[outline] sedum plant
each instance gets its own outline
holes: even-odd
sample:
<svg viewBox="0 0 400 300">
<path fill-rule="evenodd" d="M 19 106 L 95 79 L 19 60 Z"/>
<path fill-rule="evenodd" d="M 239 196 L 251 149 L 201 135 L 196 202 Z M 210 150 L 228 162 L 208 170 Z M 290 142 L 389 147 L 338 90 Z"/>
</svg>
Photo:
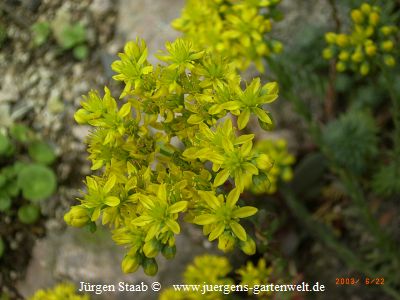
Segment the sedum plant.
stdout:
<svg viewBox="0 0 400 300">
<path fill-rule="evenodd" d="M 323 50 L 323 56 L 325 59 L 338 58 L 336 68 L 340 73 L 350 69 L 357 72 L 364 76 L 368 74 L 372 68 L 376 68 L 381 64 L 391 67 L 395 66 L 396 62 L 395 58 L 398 53 L 396 42 L 398 34 L 398 27 L 389 23 L 382 18 L 380 6 L 372 6 L 367 3 L 363 3 L 360 7 L 351 11 L 352 27 L 351 34 L 329 32 L 325 34 L 325 39 L 329 46 Z"/>
<path fill-rule="evenodd" d="M 188 300 L 213 299 L 221 300 L 238 299 L 239 295 L 246 293 L 249 295 L 255 295 L 261 299 L 272 299 L 275 295 L 271 292 L 260 292 L 258 287 L 263 286 L 277 281 L 273 278 L 279 275 L 282 276 L 281 271 L 273 265 L 267 266 L 265 258 L 260 258 L 256 264 L 250 261 L 235 270 L 234 269 L 227 258 L 214 255 L 202 255 L 194 258 L 193 262 L 187 266 L 183 276 L 183 282 L 188 289 L 177 290 L 173 288 L 168 288 L 162 291 L 159 298 L 161 300 Z M 286 299 L 292 299 L 295 294 L 291 293 Z M 194 286 L 198 286 L 198 291 L 191 290 Z M 214 290 L 213 287 L 220 287 L 224 287 L 219 290 Z M 235 285 L 235 283 L 240 283 L 240 285 Z"/>
<path fill-rule="evenodd" d="M 279 181 L 288 182 L 293 178 L 293 173 L 292 166 L 295 161 L 295 157 L 288 152 L 286 140 L 282 139 L 276 140 L 260 140 L 255 144 L 254 151 L 259 153 L 261 155 L 266 155 L 270 160 L 270 168 L 267 177 L 263 174 L 255 176 L 252 180 L 247 181 L 245 185 L 247 190 L 251 191 L 254 194 L 272 194 L 277 192 Z"/>
<path fill-rule="evenodd" d="M 29 300 L 59 300 L 63 299 L 70 300 L 88 300 L 90 299 L 89 295 L 86 294 L 82 295 L 77 294 L 76 291 L 77 289 L 74 284 L 70 283 L 61 283 L 50 289 L 42 289 L 37 291 L 34 295 L 29 298 Z"/>
<path fill-rule="evenodd" d="M 263 71 L 264 67 L 262 62 L 263 58 L 282 52 L 282 44 L 276 40 L 270 39 L 265 39 L 265 36 L 271 32 L 273 19 L 280 19 L 280 13 L 275 9 L 281 0 L 230 0 L 226 1 L 220 0 L 188 0 L 183 10 L 181 16 L 172 23 L 172 26 L 179 31 L 183 32 L 185 38 L 194 42 L 197 46 L 206 47 L 212 51 L 223 55 L 230 58 L 237 69 L 242 70 L 246 69 L 253 62 L 259 71 Z"/>
<path fill-rule="evenodd" d="M 124 88 L 119 98 L 119 105 L 107 87 L 103 96 L 93 90 L 82 101 L 82 108 L 75 113 L 77 123 L 91 125 L 93 129 L 88 138 L 88 150 L 93 170 L 98 170 L 98 175 L 88 176 L 85 181 L 87 189 L 80 201 L 80 205 L 73 206 L 64 218 L 69 225 L 77 227 L 88 226 L 95 229 L 97 219 L 112 229 L 114 243 L 127 247 L 127 253 L 122 262 L 122 271 L 135 272 L 141 264 L 147 275 L 157 274 L 156 256 L 160 253 L 167 258 L 173 258 L 176 251 L 175 236 L 180 233 L 182 221 L 203 226 L 203 231 L 210 241 L 218 239 L 218 247 L 225 252 L 238 246 L 247 254 L 255 253 L 255 242 L 240 223 L 241 219 L 254 215 L 258 210 L 250 206 L 243 206 L 239 199 L 247 181 L 258 175 L 268 176 L 271 162 L 269 157 L 252 149 L 254 134 L 240 134 L 239 129 L 246 128 L 251 115 L 256 116 L 261 124 L 271 125 L 272 121 L 263 104 L 273 102 L 278 96 L 278 85 L 274 82 L 263 84 L 256 78 L 242 89 L 241 78 L 234 72 L 234 66 L 220 56 L 211 52 L 197 49 L 191 42 L 181 39 L 166 43 L 166 51 L 159 53 L 158 58 L 165 64 L 154 66 L 147 61 L 147 48 L 144 41 L 139 39 L 127 43 L 119 59 L 112 64 L 112 69 L 117 73 L 113 78 L 124 83 Z M 237 116 L 237 123 L 231 120 Z"/>
</svg>

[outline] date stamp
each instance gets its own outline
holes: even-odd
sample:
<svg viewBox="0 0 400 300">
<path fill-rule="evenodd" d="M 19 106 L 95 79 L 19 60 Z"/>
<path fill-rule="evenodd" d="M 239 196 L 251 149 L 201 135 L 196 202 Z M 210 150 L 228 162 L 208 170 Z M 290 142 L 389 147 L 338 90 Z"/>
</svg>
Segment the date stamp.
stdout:
<svg viewBox="0 0 400 300">
<path fill-rule="evenodd" d="M 348 277 L 339 277 L 337 278 L 336 278 L 335 282 L 337 286 L 350 285 L 367 285 L 365 286 L 372 285 L 384 285 L 385 280 L 381 277 L 377 278 L 364 277 L 366 278 Z"/>
</svg>

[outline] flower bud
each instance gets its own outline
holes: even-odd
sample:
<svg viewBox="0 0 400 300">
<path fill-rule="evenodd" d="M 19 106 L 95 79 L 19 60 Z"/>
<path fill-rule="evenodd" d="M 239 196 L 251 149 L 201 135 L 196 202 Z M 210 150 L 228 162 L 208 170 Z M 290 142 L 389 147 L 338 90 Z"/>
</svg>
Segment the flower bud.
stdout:
<svg viewBox="0 0 400 300">
<path fill-rule="evenodd" d="M 339 72 L 344 72 L 346 69 L 346 65 L 342 62 L 341 61 L 337 63 L 336 66 L 336 70 Z"/>
<path fill-rule="evenodd" d="M 363 55 L 361 51 L 356 51 L 352 56 L 351 58 L 353 62 L 357 62 L 358 63 L 362 61 L 363 59 Z"/>
<path fill-rule="evenodd" d="M 173 259 L 175 257 L 176 251 L 176 246 L 174 245 L 171 247 L 167 245 L 162 248 L 162 255 L 167 259 Z"/>
<path fill-rule="evenodd" d="M 248 235 L 247 236 L 247 240 L 244 242 L 242 241 L 241 240 L 239 245 L 241 250 L 247 255 L 254 255 L 256 251 L 256 244 L 254 240 Z"/>
<path fill-rule="evenodd" d="M 121 266 L 123 273 L 134 273 L 138 268 L 140 264 L 140 262 L 139 258 L 135 255 L 136 256 L 130 255 L 126 255 L 122 261 Z"/>
<path fill-rule="evenodd" d="M 387 66 L 392 67 L 396 65 L 396 63 L 395 58 L 391 55 L 385 55 L 384 58 L 384 62 Z"/>
<path fill-rule="evenodd" d="M 143 251 L 146 257 L 151 258 L 152 258 L 156 257 L 159 252 L 160 248 L 159 242 L 155 239 L 152 239 L 144 244 L 143 249 Z"/>
<path fill-rule="evenodd" d="M 370 69 L 369 63 L 367 62 L 365 62 L 361 65 L 360 70 L 360 74 L 364 76 L 368 74 Z"/>
<path fill-rule="evenodd" d="M 379 23 L 380 17 L 380 15 L 376 12 L 372 12 L 369 16 L 369 24 L 373 26 L 375 26 Z"/>
<path fill-rule="evenodd" d="M 373 56 L 375 55 L 377 51 L 377 46 L 376 48 L 375 44 L 370 44 L 365 46 L 365 51 L 368 56 Z"/>
<path fill-rule="evenodd" d="M 387 40 L 381 43 L 381 47 L 383 51 L 388 52 L 392 51 L 394 47 L 394 45 L 393 41 L 389 40 Z"/>
<path fill-rule="evenodd" d="M 146 275 L 151 276 L 153 276 L 157 274 L 158 270 L 158 266 L 156 260 L 153 258 L 146 258 L 143 263 L 143 269 Z"/>
<path fill-rule="evenodd" d="M 345 34 L 338 34 L 336 40 L 336 44 L 340 47 L 346 47 L 348 44 L 349 40 L 347 35 Z"/>
<path fill-rule="evenodd" d="M 361 10 L 364 14 L 368 14 L 372 11 L 372 7 L 367 3 L 365 3 L 361 5 Z"/>
<path fill-rule="evenodd" d="M 236 238 L 233 236 L 228 232 L 224 232 L 223 234 L 219 236 L 218 243 L 218 249 L 222 250 L 224 252 L 228 252 L 232 250 L 233 250 L 234 246 L 235 246 Z"/>
<path fill-rule="evenodd" d="M 361 11 L 357 9 L 353 9 L 351 13 L 351 17 L 354 22 L 354 23 L 361 24 L 363 22 L 364 18 L 364 17 Z"/>
<path fill-rule="evenodd" d="M 380 29 L 383 35 L 387 36 L 391 34 L 393 30 L 393 27 L 389 26 L 382 26 L 384 27 L 380 27 L 382 28 Z"/>
<path fill-rule="evenodd" d="M 272 45 L 273 51 L 274 53 L 278 54 L 282 52 L 283 50 L 283 46 L 281 42 L 275 41 L 274 41 Z"/>
<path fill-rule="evenodd" d="M 348 51 L 341 51 L 339 55 L 339 59 L 342 61 L 348 61 L 350 57 L 350 55 Z"/>
<path fill-rule="evenodd" d="M 333 53 L 331 49 L 329 48 L 325 48 L 322 53 L 323 58 L 327 60 L 331 59 L 333 57 Z"/>
<path fill-rule="evenodd" d="M 336 43 L 336 34 L 332 32 L 329 32 L 325 34 L 325 39 L 327 43 L 332 44 Z"/>
<path fill-rule="evenodd" d="M 72 207 L 71 207 L 70 211 L 65 214 L 64 217 L 64 221 L 69 225 L 75 227 L 82 227 L 87 224 L 90 220 L 87 209 L 81 206 L 74 206 Z"/>
</svg>

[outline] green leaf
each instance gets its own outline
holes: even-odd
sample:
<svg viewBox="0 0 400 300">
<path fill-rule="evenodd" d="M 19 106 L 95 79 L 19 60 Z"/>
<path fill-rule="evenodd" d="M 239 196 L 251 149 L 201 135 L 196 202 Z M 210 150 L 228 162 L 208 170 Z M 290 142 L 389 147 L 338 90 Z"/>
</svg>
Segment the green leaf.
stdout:
<svg viewBox="0 0 400 300">
<path fill-rule="evenodd" d="M 230 111 L 235 110 L 241 109 L 240 108 L 241 106 L 239 102 L 237 101 L 229 101 L 227 102 L 226 102 L 222 104 L 222 108 Z"/>
<path fill-rule="evenodd" d="M 37 202 L 45 199 L 52 195 L 56 189 L 56 179 L 55 175 L 53 171 L 47 167 L 39 164 L 31 164 L 24 167 L 18 175 L 18 185 L 21 189 L 24 197 L 25 198 L 34 202 Z"/>
<path fill-rule="evenodd" d="M 80 45 L 73 48 L 73 55 L 76 59 L 80 60 L 84 60 L 88 57 L 89 51 L 88 47 L 85 45 Z"/>
<path fill-rule="evenodd" d="M 249 121 L 250 115 L 250 110 L 248 109 L 244 109 L 246 110 L 243 110 L 238 118 L 237 123 L 240 130 L 244 128 L 245 128 Z"/>
<path fill-rule="evenodd" d="M 232 216 L 232 217 L 237 218 L 245 218 L 253 215 L 257 213 L 258 209 L 254 207 L 248 206 L 243 206 L 245 207 L 241 207 L 233 211 Z"/>
<path fill-rule="evenodd" d="M 4 135 L 0 133 L 0 155 L 2 155 L 6 153 L 10 146 L 10 141 L 7 136 Z"/>
<path fill-rule="evenodd" d="M 109 206 L 114 207 L 119 205 L 120 203 L 120 199 L 118 197 L 114 196 L 109 196 L 105 199 L 104 203 Z"/>
<path fill-rule="evenodd" d="M 104 193 L 108 194 L 114 186 L 116 182 L 116 177 L 117 176 L 113 175 L 112 176 L 111 175 L 105 184 L 103 188 Z"/>
<path fill-rule="evenodd" d="M 223 222 L 219 222 L 216 226 L 211 232 L 208 239 L 210 240 L 208 241 L 212 241 L 219 237 L 224 231 L 225 230 L 225 226 Z"/>
<path fill-rule="evenodd" d="M 48 165 L 54 162 L 54 161 L 56 157 L 55 153 L 52 147 L 48 144 L 42 141 L 36 141 L 31 144 L 30 144 L 28 148 L 28 152 L 31 158 L 35 160 L 36 162 Z"/>
<path fill-rule="evenodd" d="M 131 221 L 131 224 L 137 226 L 144 226 L 152 222 L 153 220 L 154 219 L 150 216 L 145 215 L 136 218 Z"/>
<path fill-rule="evenodd" d="M 252 149 L 253 144 L 252 141 L 248 141 L 246 142 L 241 146 L 240 151 L 243 157 L 249 156 Z"/>
<path fill-rule="evenodd" d="M 247 237 L 247 235 L 245 230 L 239 223 L 235 221 L 231 221 L 229 224 L 233 232 L 240 240 L 245 241 L 246 241 Z"/>
<path fill-rule="evenodd" d="M 40 46 L 46 42 L 51 32 L 50 23 L 48 22 L 37 22 L 32 25 L 31 28 L 33 35 L 33 42 L 36 47 Z"/>
<path fill-rule="evenodd" d="M 218 173 L 214 180 L 214 186 L 217 187 L 225 183 L 226 181 L 229 177 L 230 173 L 228 169 L 224 169 Z"/>
<path fill-rule="evenodd" d="M 9 210 L 10 206 L 11 208 L 11 203 L 12 203 L 11 199 L 8 194 L 4 193 L 6 192 L 1 191 L 0 194 L 0 211 L 4 212 L 5 211 Z"/>
<path fill-rule="evenodd" d="M 258 117 L 260 121 L 264 123 L 271 124 L 273 123 L 271 119 L 267 113 L 267 112 L 260 108 L 257 107 L 253 109 L 255 113 Z"/>
<path fill-rule="evenodd" d="M 60 46 L 64 49 L 70 49 L 86 41 L 86 31 L 85 27 L 81 24 L 70 25 L 68 24 L 64 29 L 60 38 Z"/>
<path fill-rule="evenodd" d="M 167 193 L 166 186 L 165 184 L 161 184 L 158 188 L 157 194 L 157 198 L 163 202 L 167 202 Z"/>
<path fill-rule="evenodd" d="M 223 106 L 219 104 L 215 104 L 213 105 L 209 108 L 208 113 L 212 115 L 220 113 L 223 109 Z"/>
<path fill-rule="evenodd" d="M 218 221 L 218 217 L 212 214 L 205 214 L 203 215 L 202 215 L 195 217 L 193 223 L 197 224 L 198 225 L 206 225 L 214 223 Z"/>
<path fill-rule="evenodd" d="M 18 217 L 21 222 L 25 224 L 32 224 L 36 222 L 39 218 L 40 214 L 39 208 L 35 205 L 31 204 L 27 204 L 29 205 L 24 205 L 19 208 L 18 211 Z"/>
<path fill-rule="evenodd" d="M 226 205 L 231 208 L 233 208 L 237 202 L 240 196 L 240 190 L 239 188 L 235 188 L 231 190 L 226 199 Z"/>
<path fill-rule="evenodd" d="M 237 145 L 245 143 L 252 140 L 253 139 L 255 135 L 253 134 L 245 134 L 247 135 L 242 135 L 236 138 L 235 143 L 234 141 L 234 145 Z"/>
<path fill-rule="evenodd" d="M 15 124 L 14 126 L 10 128 L 10 135 L 16 140 L 22 143 L 24 143 L 28 141 L 29 140 L 30 130 L 29 128 L 23 125 L 19 124 Z"/>
<path fill-rule="evenodd" d="M 188 205 L 188 202 L 186 201 L 180 201 L 175 203 L 168 208 L 168 213 L 170 213 L 171 214 L 180 212 L 185 211 Z"/>
<path fill-rule="evenodd" d="M 165 221 L 167 226 L 170 228 L 173 233 L 178 234 L 180 233 L 180 228 L 179 224 L 175 221 L 171 219 L 168 219 Z"/>
<path fill-rule="evenodd" d="M 193 114 L 187 119 L 187 123 L 190 124 L 200 124 L 203 120 L 204 118 L 201 116 L 197 114 Z"/>
</svg>

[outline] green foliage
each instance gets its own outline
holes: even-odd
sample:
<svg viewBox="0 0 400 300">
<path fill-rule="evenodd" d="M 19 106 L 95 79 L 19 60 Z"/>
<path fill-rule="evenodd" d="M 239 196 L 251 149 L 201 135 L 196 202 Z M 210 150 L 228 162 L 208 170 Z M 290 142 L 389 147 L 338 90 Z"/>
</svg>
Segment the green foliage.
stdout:
<svg viewBox="0 0 400 300">
<path fill-rule="evenodd" d="M 31 30 L 33 37 L 33 44 L 37 47 L 41 46 L 47 42 L 51 36 L 54 38 L 60 48 L 60 52 L 71 51 L 74 57 L 79 60 L 83 60 L 87 58 L 89 53 L 87 42 L 87 30 L 82 23 L 72 23 L 70 14 L 59 10 L 54 20 L 50 22 L 46 21 L 42 22 L 37 22 L 32 25 Z"/>
<path fill-rule="evenodd" d="M 60 46 L 63 51 L 71 50 L 75 58 L 81 60 L 86 59 L 88 53 L 88 49 L 86 43 L 87 39 L 87 35 L 86 28 L 82 24 L 78 23 L 74 24 L 70 23 L 59 24 L 63 27 L 60 29 L 60 33 L 54 35 L 57 42 Z"/>
<path fill-rule="evenodd" d="M 18 185 L 22 191 L 23 197 L 34 202 L 38 202 L 47 198 L 53 194 L 56 188 L 56 178 L 52 170 L 44 165 L 38 164 L 31 164 L 23 167 L 19 173 L 17 179 Z"/>
<path fill-rule="evenodd" d="M 400 195 L 400 169 L 396 163 L 392 161 L 392 163 L 388 165 L 382 166 L 376 174 L 373 179 L 373 189 L 378 195 L 385 196 Z"/>
<path fill-rule="evenodd" d="M 48 39 L 50 35 L 51 31 L 50 23 L 48 22 L 36 22 L 31 26 L 31 30 L 33 35 L 33 44 L 38 47 L 44 44 Z"/>
<path fill-rule="evenodd" d="M 47 165 L 52 164 L 56 158 L 56 156 L 53 149 L 50 145 L 45 142 L 41 141 L 33 141 L 33 142 L 29 144 L 28 149 L 29 156 L 34 160 L 39 163 Z"/>
<path fill-rule="evenodd" d="M 377 128 L 375 121 L 369 113 L 358 111 L 350 111 L 340 116 L 340 118 L 331 122 L 324 128 L 323 135 L 324 144 L 326 147 L 330 157 L 332 158 L 334 163 L 338 166 L 358 175 L 362 173 L 369 167 L 368 164 L 377 154 L 377 145 L 378 141 L 377 136 Z"/>
<path fill-rule="evenodd" d="M 73 48 L 85 42 L 86 40 L 86 31 L 85 27 L 81 24 L 77 23 L 78 24 L 65 24 L 65 26 L 62 31 L 62 35 L 59 36 L 57 41 L 62 48 L 66 50 Z"/>
<path fill-rule="evenodd" d="M 40 216 L 40 212 L 39 208 L 35 205 L 31 204 L 27 204 L 22 206 L 18 209 L 18 217 L 21 222 L 25 224 L 32 224 L 36 222 L 39 218 Z"/>
<path fill-rule="evenodd" d="M 56 188 L 56 178 L 54 172 L 46 164 L 53 162 L 55 158 L 55 154 L 51 147 L 43 141 L 39 139 L 30 129 L 23 125 L 19 124 L 14 124 L 8 132 L 0 133 L 0 214 L 12 216 L 16 216 L 21 223 L 28 224 L 33 224 L 40 218 L 40 210 L 37 203 L 50 197 L 54 192 Z"/>
<path fill-rule="evenodd" d="M 70 225 L 80 227 L 92 224 L 101 218 L 103 223 L 113 228 L 113 238 L 116 243 L 128 247 L 128 252 L 122 263 L 123 272 L 134 272 L 141 265 L 148 274 L 154 274 L 156 267 L 155 259 L 160 252 L 169 258 L 175 253 L 175 235 L 180 233 L 179 215 L 185 213 L 185 221 L 203 226 L 204 235 L 209 235 L 209 241 L 217 239 L 219 248 L 226 251 L 238 246 L 247 254 L 255 253 L 255 244 L 238 220 L 249 217 L 258 211 L 253 207 L 240 206 L 238 201 L 244 189 L 244 182 L 259 174 L 268 175 L 271 162 L 268 156 L 254 151 L 252 142 L 254 134 L 240 135 L 237 128 L 247 128 L 250 115 L 255 115 L 262 123 L 271 124 L 271 119 L 261 104 L 273 102 L 277 97 L 278 88 L 276 83 L 261 84 L 259 79 L 255 79 L 243 89 L 240 78 L 235 72 L 233 66 L 219 56 L 203 50 L 199 50 L 190 42 L 180 39 L 166 44 L 166 51 L 160 52 L 158 58 L 166 64 L 154 66 L 147 61 L 147 49 L 144 41 L 128 42 L 117 60 L 111 66 L 117 73 L 113 79 L 124 82 L 125 86 L 120 97 L 122 104 L 118 106 L 109 89 L 105 87 L 105 95 L 101 98 L 98 92 L 92 91 L 86 96 L 75 116 L 76 122 L 90 125 L 94 128 L 88 139 L 90 158 L 93 170 L 101 170 L 99 176 L 90 176 L 86 178 L 87 191 L 78 206 L 73 206 L 63 219 Z M 238 115 L 238 123 L 236 128 L 229 117 Z M 231 193 L 224 192 L 223 188 L 229 189 Z"/>
<path fill-rule="evenodd" d="M 1 133 L 0 134 L 0 155 L 5 155 L 3 154 L 7 153 L 7 152 L 11 145 L 8 137 L 5 135 Z"/>
<path fill-rule="evenodd" d="M 34 295 L 27 299 L 32 300 L 59 300 L 63 299 L 74 300 L 88 300 L 90 299 L 89 295 L 85 294 L 83 295 L 79 295 L 76 291 L 77 289 L 74 284 L 70 283 L 61 283 L 50 289 L 42 289 L 37 291 Z"/>
<path fill-rule="evenodd" d="M 352 26 L 352 32 L 349 34 L 328 32 L 325 36 L 326 42 L 330 45 L 322 51 L 324 58 L 330 59 L 336 56 L 339 60 L 336 65 L 336 69 L 340 72 L 350 69 L 357 72 L 365 76 L 370 72 L 371 68 L 375 68 L 380 66 L 380 64 L 384 64 L 389 67 L 393 67 L 396 63 L 395 55 L 396 53 L 396 46 L 398 31 L 398 27 L 389 23 L 382 18 L 380 6 L 372 6 L 367 3 L 363 3 L 359 8 L 351 11 Z"/>
<path fill-rule="evenodd" d="M 276 8 L 280 0 L 233 1 L 233 0 L 224 1 L 204 0 L 202 1 L 192 0 L 187 1 L 180 18 L 176 19 L 172 24 L 174 28 L 184 33 L 184 38 L 190 40 L 201 48 L 206 48 L 215 53 L 219 53 L 223 56 L 230 58 L 235 68 L 242 70 L 246 69 L 250 63 L 254 63 L 259 71 L 263 71 L 264 67 L 262 62 L 263 58 L 282 51 L 282 44 L 272 39 L 265 39 L 265 36 L 272 30 L 272 19 L 281 19 L 281 14 Z"/>
</svg>

